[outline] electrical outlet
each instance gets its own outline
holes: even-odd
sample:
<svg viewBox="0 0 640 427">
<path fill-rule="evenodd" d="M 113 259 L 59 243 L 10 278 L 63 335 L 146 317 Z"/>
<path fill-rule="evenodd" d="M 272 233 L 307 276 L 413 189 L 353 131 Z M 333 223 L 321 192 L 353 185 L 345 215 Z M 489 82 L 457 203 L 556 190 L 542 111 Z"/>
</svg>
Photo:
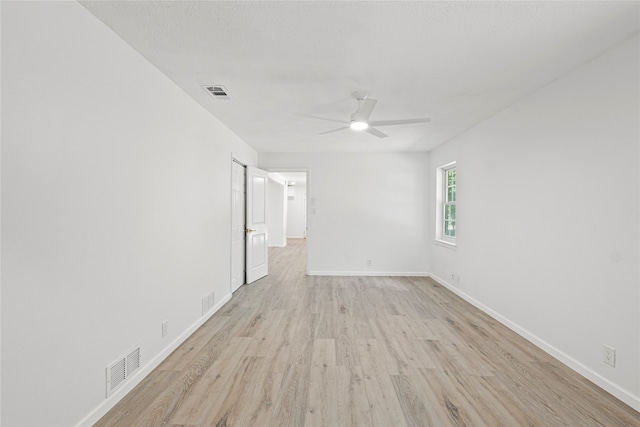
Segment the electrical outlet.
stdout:
<svg viewBox="0 0 640 427">
<path fill-rule="evenodd" d="M 368 259 L 370 260 L 367 260 L 367 266 L 372 266 L 372 260 Z"/>
<path fill-rule="evenodd" d="M 162 323 L 162 337 L 166 337 L 168 334 L 168 320 L 164 320 Z"/>
<path fill-rule="evenodd" d="M 605 345 L 603 347 L 603 362 L 613 367 L 615 367 L 615 349 L 609 346 Z"/>
<path fill-rule="evenodd" d="M 456 280 L 456 274 L 455 272 L 451 272 L 451 280 L 454 281 Z"/>
</svg>

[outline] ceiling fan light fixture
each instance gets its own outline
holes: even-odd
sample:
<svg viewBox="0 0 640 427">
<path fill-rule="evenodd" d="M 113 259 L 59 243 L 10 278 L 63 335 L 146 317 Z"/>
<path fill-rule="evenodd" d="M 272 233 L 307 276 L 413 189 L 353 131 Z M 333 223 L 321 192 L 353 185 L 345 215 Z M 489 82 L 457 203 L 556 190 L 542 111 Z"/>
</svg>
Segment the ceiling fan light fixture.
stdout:
<svg viewBox="0 0 640 427">
<path fill-rule="evenodd" d="M 368 123 L 363 121 L 352 121 L 350 124 L 351 129 L 356 130 L 364 130 L 368 128 Z"/>
</svg>

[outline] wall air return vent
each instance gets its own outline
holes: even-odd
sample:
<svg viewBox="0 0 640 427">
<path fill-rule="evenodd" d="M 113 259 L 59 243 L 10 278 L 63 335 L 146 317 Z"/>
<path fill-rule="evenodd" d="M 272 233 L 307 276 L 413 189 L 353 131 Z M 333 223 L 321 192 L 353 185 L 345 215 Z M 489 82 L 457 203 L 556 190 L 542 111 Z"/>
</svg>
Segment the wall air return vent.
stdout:
<svg viewBox="0 0 640 427">
<path fill-rule="evenodd" d="M 230 98 L 227 91 L 223 86 L 217 85 L 213 85 L 209 86 L 203 86 L 205 90 L 209 93 L 210 93 L 213 98 L 219 100 L 229 100 Z"/>
<path fill-rule="evenodd" d="M 106 398 L 110 397 L 112 393 L 121 387 L 141 366 L 141 360 L 140 347 L 135 347 L 130 350 L 123 356 L 119 358 L 106 368 Z"/>
<path fill-rule="evenodd" d="M 203 316 L 211 310 L 214 306 L 214 292 L 213 292 L 202 298 L 202 316 Z"/>
</svg>

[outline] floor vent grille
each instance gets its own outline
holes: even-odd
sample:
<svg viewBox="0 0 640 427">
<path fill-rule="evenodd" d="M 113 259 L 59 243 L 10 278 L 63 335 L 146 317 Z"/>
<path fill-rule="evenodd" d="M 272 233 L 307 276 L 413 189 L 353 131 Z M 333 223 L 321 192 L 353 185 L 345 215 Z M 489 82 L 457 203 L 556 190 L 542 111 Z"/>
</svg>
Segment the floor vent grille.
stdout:
<svg viewBox="0 0 640 427">
<path fill-rule="evenodd" d="M 106 368 L 106 398 L 110 397 L 112 393 L 122 386 L 131 375 L 141 367 L 141 358 L 140 347 L 135 347 L 126 353 L 126 355 L 121 357 L 115 361 Z"/>
</svg>

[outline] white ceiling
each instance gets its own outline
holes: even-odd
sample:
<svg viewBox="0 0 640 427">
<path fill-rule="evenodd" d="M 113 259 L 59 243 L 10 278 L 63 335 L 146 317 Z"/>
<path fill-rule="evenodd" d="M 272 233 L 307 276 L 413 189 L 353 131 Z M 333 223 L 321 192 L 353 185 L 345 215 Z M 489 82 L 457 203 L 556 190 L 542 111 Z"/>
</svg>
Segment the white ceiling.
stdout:
<svg viewBox="0 0 640 427">
<path fill-rule="evenodd" d="M 259 152 L 372 151 L 429 150 L 468 129 L 639 31 L 640 2 L 268 2 L 189 2 L 126 2 L 81 2 L 88 9 L 204 107 Z M 364 90 L 379 102 L 370 120 L 432 117 L 432 123 L 381 127 L 391 137 L 380 139 L 367 133 L 349 130 L 323 135 L 317 135 L 342 125 L 308 117 L 315 116 L 346 121 L 358 106 L 351 93 Z M 232 100 L 214 100 L 201 86 L 213 84 L 225 85 Z"/>
</svg>

